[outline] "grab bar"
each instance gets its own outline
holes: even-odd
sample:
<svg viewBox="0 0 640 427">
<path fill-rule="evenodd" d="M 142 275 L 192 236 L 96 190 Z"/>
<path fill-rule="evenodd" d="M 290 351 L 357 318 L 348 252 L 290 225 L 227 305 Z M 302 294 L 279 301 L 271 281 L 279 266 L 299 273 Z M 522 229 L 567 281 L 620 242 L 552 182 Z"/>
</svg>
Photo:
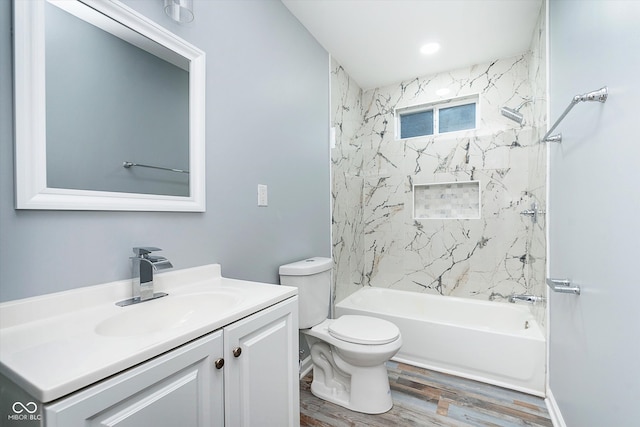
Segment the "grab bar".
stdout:
<svg viewBox="0 0 640 427">
<path fill-rule="evenodd" d="M 126 161 L 123 162 L 123 167 L 126 168 L 130 168 L 134 166 L 163 170 L 180 173 L 189 173 L 189 171 L 180 169 L 169 168 L 142 164 Z"/>
<path fill-rule="evenodd" d="M 555 292 L 564 293 L 572 293 L 580 296 L 580 287 L 577 285 L 572 285 L 570 279 L 555 279 L 547 278 L 546 281 L 547 285 Z"/>
<path fill-rule="evenodd" d="M 608 88 L 605 86 L 598 90 L 583 94 L 574 96 L 571 102 L 554 124 L 542 138 L 542 142 L 562 142 L 562 133 L 550 135 L 575 105 L 580 102 L 591 101 L 597 101 L 603 103 L 607 100 L 608 94 Z"/>
</svg>

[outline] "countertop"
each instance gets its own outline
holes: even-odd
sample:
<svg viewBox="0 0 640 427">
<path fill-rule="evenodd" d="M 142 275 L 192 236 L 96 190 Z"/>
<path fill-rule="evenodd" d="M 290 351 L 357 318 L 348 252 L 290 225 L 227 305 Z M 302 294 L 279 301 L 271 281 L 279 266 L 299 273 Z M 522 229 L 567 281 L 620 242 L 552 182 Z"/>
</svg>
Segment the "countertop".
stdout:
<svg viewBox="0 0 640 427">
<path fill-rule="evenodd" d="M 0 373 L 14 382 L 42 403 L 50 402 L 232 323 L 255 312 L 297 295 L 297 288 L 224 278 L 218 263 L 205 266 L 157 274 L 154 280 L 156 292 L 167 292 L 170 296 L 121 308 L 114 303 L 131 297 L 131 279 L 9 302 L 0 304 Z M 207 298 L 215 303 L 216 295 L 228 296 L 231 302 L 224 307 L 207 310 Z M 108 329 L 111 324 L 125 325 L 124 333 Z M 179 318 L 170 310 L 180 305 Z"/>
</svg>

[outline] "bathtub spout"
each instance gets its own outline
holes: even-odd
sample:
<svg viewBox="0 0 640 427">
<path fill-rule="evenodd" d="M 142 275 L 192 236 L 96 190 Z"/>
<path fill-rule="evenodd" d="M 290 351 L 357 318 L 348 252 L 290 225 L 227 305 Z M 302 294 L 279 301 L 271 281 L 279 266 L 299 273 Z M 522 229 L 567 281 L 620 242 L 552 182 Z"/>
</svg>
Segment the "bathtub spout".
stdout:
<svg viewBox="0 0 640 427">
<path fill-rule="evenodd" d="M 545 298 L 540 296 L 531 295 L 525 294 L 517 295 L 519 294 L 514 294 L 510 295 L 508 300 L 510 303 L 525 302 L 531 304 L 539 303 L 545 301 Z"/>
</svg>

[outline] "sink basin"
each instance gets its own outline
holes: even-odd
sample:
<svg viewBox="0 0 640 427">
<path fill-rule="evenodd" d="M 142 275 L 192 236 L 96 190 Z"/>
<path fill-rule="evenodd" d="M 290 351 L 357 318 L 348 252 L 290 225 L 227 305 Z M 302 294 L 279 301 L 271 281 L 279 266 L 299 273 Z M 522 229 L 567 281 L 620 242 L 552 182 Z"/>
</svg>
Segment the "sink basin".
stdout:
<svg viewBox="0 0 640 427">
<path fill-rule="evenodd" d="M 98 324 L 95 329 L 96 333 L 103 336 L 120 337 L 127 337 L 153 333 L 179 327 L 186 324 L 201 322 L 211 317 L 212 312 L 219 314 L 232 310 L 244 298 L 238 293 L 223 291 L 178 295 L 170 295 L 166 297 L 129 306 L 121 313 L 106 319 Z"/>
</svg>

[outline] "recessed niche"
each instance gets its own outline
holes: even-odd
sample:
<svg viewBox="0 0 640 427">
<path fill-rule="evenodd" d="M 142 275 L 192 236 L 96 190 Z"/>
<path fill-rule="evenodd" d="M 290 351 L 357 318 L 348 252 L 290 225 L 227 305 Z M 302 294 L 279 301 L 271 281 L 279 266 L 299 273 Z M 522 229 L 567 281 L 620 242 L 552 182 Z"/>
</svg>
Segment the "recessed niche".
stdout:
<svg viewBox="0 0 640 427">
<path fill-rule="evenodd" d="M 413 197 L 414 219 L 480 219 L 480 181 L 466 181 L 464 182 L 435 183 L 425 184 L 415 184 L 413 188 Z"/>
</svg>

